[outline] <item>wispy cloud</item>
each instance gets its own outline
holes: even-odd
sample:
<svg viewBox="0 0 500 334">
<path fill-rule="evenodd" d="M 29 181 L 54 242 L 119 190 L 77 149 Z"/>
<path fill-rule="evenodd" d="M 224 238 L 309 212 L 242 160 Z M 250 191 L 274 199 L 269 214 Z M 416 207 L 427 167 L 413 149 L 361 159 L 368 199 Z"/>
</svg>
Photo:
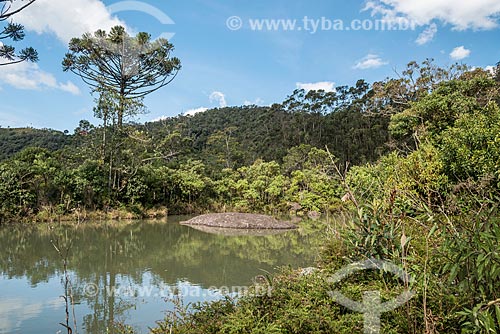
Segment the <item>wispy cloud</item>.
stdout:
<svg viewBox="0 0 500 334">
<path fill-rule="evenodd" d="M 256 105 L 260 105 L 264 104 L 264 100 L 260 98 L 258 98 L 253 101 L 247 100 L 244 101 L 243 105 L 247 106 Z"/>
<path fill-rule="evenodd" d="M 417 1 L 399 0 L 369 0 L 364 10 L 370 10 L 373 16 L 381 16 L 385 19 L 395 20 L 394 18 L 402 17 L 410 20 L 421 26 L 430 24 L 434 20 L 438 20 L 446 24 L 450 24 L 453 28 L 458 30 L 473 29 L 492 29 L 498 27 L 500 15 L 500 2 L 497 0 L 483 0 L 467 1 L 445 0 L 421 0 Z"/>
<path fill-rule="evenodd" d="M 218 107 L 223 108 L 227 106 L 226 95 L 223 93 L 219 91 L 213 91 L 209 96 L 209 102 L 213 104 L 217 104 Z M 211 108 L 207 107 L 201 106 L 203 107 L 199 107 L 191 109 L 190 109 L 183 113 L 184 116 L 192 116 L 206 111 L 210 109 Z M 155 119 L 152 121 L 158 121 L 166 118 L 166 116 L 162 116 Z"/>
<path fill-rule="evenodd" d="M 434 23 L 432 23 L 419 35 L 416 41 L 417 45 L 423 45 L 428 43 L 432 41 L 437 33 L 438 29 L 437 25 Z"/>
<path fill-rule="evenodd" d="M 227 106 L 226 98 L 225 94 L 219 91 L 215 91 L 210 94 L 209 99 L 211 103 L 218 103 L 219 107 L 221 107 L 222 108 Z"/>
<path fill-rule="evenodd" d="M 483 69 L 488 72 L 489 72 L 493 75 L 495 74 L 496 68 L 497 67 L 493 66 L 489 65 L 491 66 L 487 66 Z"/>
<path fill-rule="evenodd" d="M 78 87 L 70 81 L 65 82 L 59 82 L 53 74 L 41 70 L 37 64 L 25 62 L 6 66 L 3 66 L 0 72 L 0 82 L 7 84 L 19 89 L 30 90 L 56 89 L 70 93 L 74 95 L 79 95 L 80 91 Z"/>
</svg>

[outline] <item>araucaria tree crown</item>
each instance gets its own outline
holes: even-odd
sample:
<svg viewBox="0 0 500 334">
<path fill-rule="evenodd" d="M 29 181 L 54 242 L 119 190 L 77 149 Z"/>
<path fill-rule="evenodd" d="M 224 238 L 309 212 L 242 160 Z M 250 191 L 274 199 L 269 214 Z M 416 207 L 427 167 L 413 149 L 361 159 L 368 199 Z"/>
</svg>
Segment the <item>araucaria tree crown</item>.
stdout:
<svg viewBox="0 0 500 334">
<path fill-rule="evenodd" d="M 126 107 L 133 100 L 140 99 L 168 84 L 174 79 L 181 67 L 180 59 L 170 56 L 175 47 L 166 40 L 162 38 L 152 41 L 150 34 L 143 32 L 139 33 L 135 36 L 130 36 L 122 26 L 114 26 L 109 33 L 99 30 L 92 34 L 88 33 L 79 38 L 73 38 L 69 44 L 69 50 L 62 63 L 64 71 L 70 71 L 81 77 L 94 91 L 99 92 L 105 91 L 114 96 L 118 97 L 119 102 L 117 113 L 118 126 L 122 125 Z"/>
</svg>

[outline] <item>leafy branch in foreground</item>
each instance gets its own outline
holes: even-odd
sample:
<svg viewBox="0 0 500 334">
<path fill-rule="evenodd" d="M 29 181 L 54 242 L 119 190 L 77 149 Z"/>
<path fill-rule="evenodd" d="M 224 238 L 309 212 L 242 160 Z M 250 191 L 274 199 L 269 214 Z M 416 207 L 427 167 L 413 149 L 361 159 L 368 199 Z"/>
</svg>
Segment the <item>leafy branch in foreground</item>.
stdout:
<svg viewBox="0 0 500 334">
<path fill-rule="evenodd" d="M 25 61 L 34 62 L 38 62 L 38 53 L 34 48 L 30 47 L 25 48 L 16 53 L 15 47 L 2 43 L 1 41 L 9 39 L 15 42 L 23 40 L 25 36 L 24 28 L 23 25 L 15 23 L 11 21 L 0 31 L 0 62 L 0 66 L 9 65 L 23 62 Z M 0 0 L 0 22 L 8 20 L 14 15 L 20 12 L 32 4 L 37 0 L 20 1 L 14 0 Z M 16 7 L 12 7 L 13 3 L 20 4 Z"/>
</svg>

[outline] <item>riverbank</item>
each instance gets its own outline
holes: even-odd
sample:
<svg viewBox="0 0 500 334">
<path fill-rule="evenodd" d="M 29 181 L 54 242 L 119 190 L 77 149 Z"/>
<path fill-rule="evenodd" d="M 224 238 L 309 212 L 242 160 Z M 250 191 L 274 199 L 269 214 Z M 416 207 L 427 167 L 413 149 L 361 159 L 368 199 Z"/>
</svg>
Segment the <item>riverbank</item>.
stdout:
<svg viewBox="0 0 500 334">
<path fill-rule="evenodd" d="M 93 210 L 81 208 L 71 209 L 70 212 L 62 213 L 55 207 L 51 206 L 44 206 L 41 210 L 36 213 L 30 212 L 22 212 L 16 215 L 5 216 L 0 216 L 0 225 L 7 225 L 21 223 L 25 224 L 63 222 L 73 222 L 80 223 L 88 221 L 98 221 L 156 219 L 162 219 L 172 215 L 212 215 L 215 213 L 220 213 L 228 216 L 201 218 L 197 219 L 204 219 L 206 223 L 201 223 L 196 220 L 192 221 L 191 225 L 195 225 L 211 227 L 252 229 L 268 229 L 270 225 L 274 229 L 292 229 L 297 227 L 291 223 L 275 220 L 272 216 L 288 216 L 293 217 L 291 221 L 299 221 L 306 217 L 312 219 L 318 219 L 320 214 L 316 212 L 308 213 L 292 211 L 279 211 L 273 210 L 272 212 L 262 211 L 253 212 L 223 205 L 214 204 L 204 208 L 191 206 L 184 209 L 166 207 L 162 206 L 146 209 L 141 206 L 125 206 L 117 208 L 109 208 L 105 210 Z M 241 225 L 235 225 L 234 220 L 240 221 Z M 230 212 L 242 212 L 236 214 Z M 327 217 L 331 212 L 327 212 Z"/>
<path fill-rule="evenodd" d="M 133 210 L 129 208 L 125 208 L 102 210 L 93 210 L 79 209 L 71 210 L 72 213 L 60 214 L 54 209 L 56 208 L 45 208 L 36 214 L 32 214 L 16 217 L 2 217 L 0 224 L 6 225 L 20 223 L 30 224 L 37 223 L 68 222 L 75 222 L 77 224 L 90 221 L 110 221 L 150 219 L 160 219 L 168 217 L 169 211 L 167 207 L 159 207 L 150 209 L 138 210 Z"/>
</svg>

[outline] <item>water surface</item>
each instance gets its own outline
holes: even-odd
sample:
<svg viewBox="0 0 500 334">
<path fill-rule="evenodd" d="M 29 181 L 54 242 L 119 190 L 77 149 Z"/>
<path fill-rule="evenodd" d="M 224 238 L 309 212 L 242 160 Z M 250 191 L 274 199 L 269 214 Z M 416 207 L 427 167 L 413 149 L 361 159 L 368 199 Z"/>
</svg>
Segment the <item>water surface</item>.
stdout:
<svg viewBox="0 0 500 334">
<path fill-rule="evenodd" d="M 274 272 L 278 266 L 304 267 L 312 265 L 316 259 L 318 232 L 301 229 L 273 235 L 240 235 L 207 233 L 176 223 L 189 217 L 169 217 L 168 222 L 113 222 L 66 227 L 55 224 L 32 227 L 0 227 L 0 334 L 32 334 L 66 332 L 59 323 L 65 321 L 64 287 L 63 259 L 67 249 L 67 269 L 73 292 L 75 304 L 74 310 L 79 333 L 99 334 L 106 333 L 112 322 L 124 321 L 146 334 L 147 328 L 164 317 L 164 313 L 170 306 L 164 300 L 179 294 L 185 303 L 210 300 L 221 298 L 221 290 L 235 291 L 250 284 L 256 276 Z"/>
</svg>

